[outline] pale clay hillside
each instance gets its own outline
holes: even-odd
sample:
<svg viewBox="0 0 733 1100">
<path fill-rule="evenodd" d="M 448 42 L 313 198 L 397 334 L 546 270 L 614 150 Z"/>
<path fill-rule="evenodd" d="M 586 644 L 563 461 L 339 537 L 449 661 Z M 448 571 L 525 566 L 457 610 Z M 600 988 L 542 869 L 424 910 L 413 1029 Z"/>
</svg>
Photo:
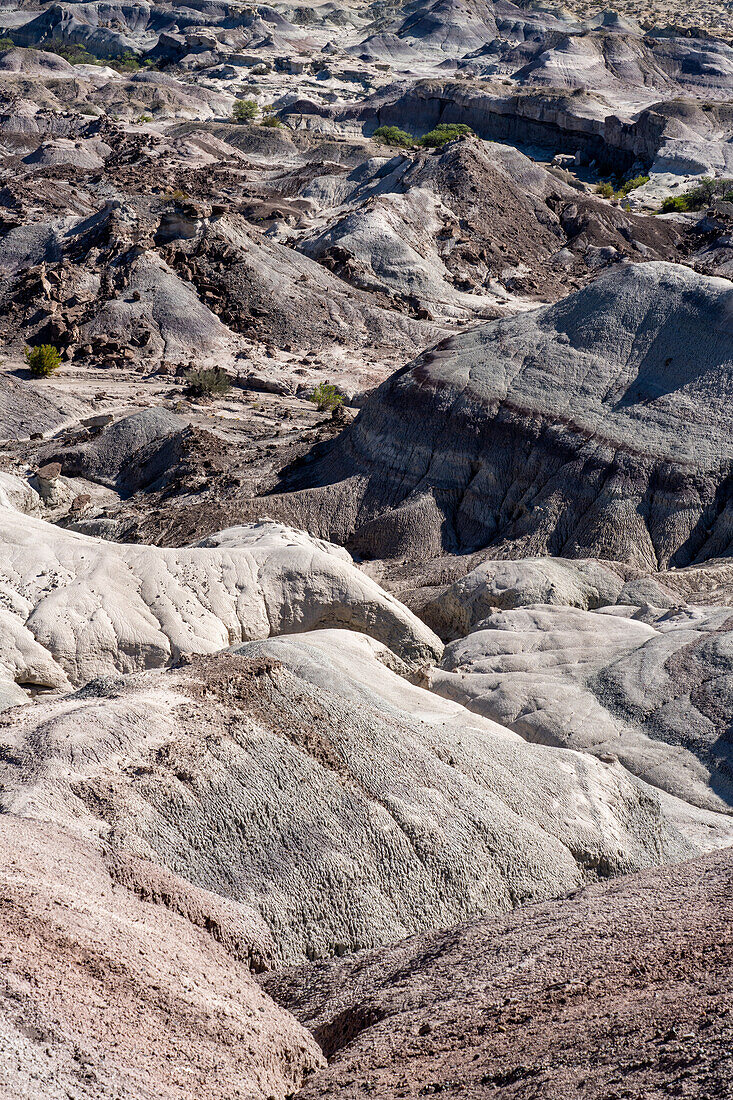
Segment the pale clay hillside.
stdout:
<svg viewBox="0 0 733 1100">
<path fill-rule="evenodd" d="M 729 5 L 451 0 L 289 2 L 25 0 L 0 8 L 0 563 L 0 1096 L 12 1100 L 399 1100 L 436 1095 L 452 1100 L 733 1100 L 733 10 Z"/>
</svg>

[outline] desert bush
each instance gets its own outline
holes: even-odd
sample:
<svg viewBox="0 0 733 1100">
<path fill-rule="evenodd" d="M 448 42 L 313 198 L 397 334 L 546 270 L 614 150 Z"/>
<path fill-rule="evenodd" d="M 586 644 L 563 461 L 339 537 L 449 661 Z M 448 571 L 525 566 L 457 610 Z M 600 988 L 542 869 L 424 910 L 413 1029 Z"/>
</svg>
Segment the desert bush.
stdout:
<svg viewBox="0 0 733 1100">
<path fill-rule="evenodd" d="M 5 51 L 11 49 L 15 47 L 15 43 L 11 38 L 7 37 L 0 37 L 0 52 Z"/>
<path fill-rule="evenodd" d="M 42 49 L 47 52 L 52 52 L 63 58 L 71 64 L 92 64 L 97 65 L 101 64 L 98 58 L 81 45 L 65 43 L 59 40 L 49 39 L 42 44 Z"/>
<path fill-rule="evenodd" d="M 231 381 L 227 373 L 221 368 L 215 367 L 213 368 L 191 368 L 185 373 L 186 389 L 189 395 L 196 397 L 206 397 L 223 396 L 231 390 Z"/>
<path fill-rule="evenodd" d="M 251 68 L 250 71 L 251 75 L 260 76 L 268 74 L 271 68 L 266 64 L 262 63 L 258 63 Z"/>
<path fill-rule="evenodd" d="M 335 386 L 329 383 L 318 383 L 309 399 L 318 406 L 319 411 L 331 410 L 342 403 L 344 399 L 342 394 L 339 393 Z"/>
<path fill-rule="evenodd" d="M 374 132 L 372 136 L 378 143 L 395 147 L 409 147 L 415 144 L 415 140 L 413 136 L 407 132 L 395 126 L 380 126 Z"/>
<path fill-rule="evenodd" d="M 627 196 L 633 190 L 649 182 L 649 175 L 638 175 L 623 182 L 616 192 L 616 197 L 622 198 Z"/>
<path fill-rule="evenodd" d="M 439 147 L 462 136 L 475 133 L 470 126 L 463 124 L 440 124 L 431 131 L 425 134 L 420 140 L 420 144 L 427 147 Z"/>
<path fill-rule="evenodd" d="M 706 176 L 694 189 L 677 196 L 670 196 L 663 200 L 660 213 L 697 211 L 707 206 L 716 198 L 733 201 L 733 179 L 714 179 Z"/>
<path fill-rule="evenodd" d="M 141 68 L 141 63 L 139 58 L 130 51 L 126 51 L 117 58 L 112 58 L 102 62 L 120 73 L 135 72 Z"/>
<path fill-rule="evenodd" d="M 259 111 L 258 105 L 254 100 L 248 99 L 237 100 L 234 105 L 232 112 L 232 118 L 234 122 L 241 123 L 247 122 L 253 120 L 257 115 Z"/>
<path fill-rule="evenodd" d="M 282 127 L 283 124 L 281 119 L 275 115 L 271 115 L 271 114 L 262 119 L 260 125 L 266 127 L 275 128 Z"/>
<path fill-rule="evenodd" d="M 32 377 L 47 377 L 53 374 L 60 367 L 60 351 L 54 346 L 49 344 L 37 345 L 39 346 L 25 348 L 25 357 Z"/>
<path fill-rule="evenodd" d="M 624 199 L 633 190 L 643 185 L 649 181 L 649 175 L 638 175 L 619 183 L 616 188 L 611 181 L 602 181 L 595 186 L 595 192 L 605 198 L 609 199 L 613 198 L 620 199 Z"/>
</svg>

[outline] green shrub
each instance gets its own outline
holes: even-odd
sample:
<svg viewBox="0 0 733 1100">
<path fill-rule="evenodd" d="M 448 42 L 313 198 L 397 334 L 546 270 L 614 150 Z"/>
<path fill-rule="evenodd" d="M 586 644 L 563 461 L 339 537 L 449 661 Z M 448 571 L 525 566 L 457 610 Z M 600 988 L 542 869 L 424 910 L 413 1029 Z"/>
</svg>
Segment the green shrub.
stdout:
<svg viewBox="0 0 733 1100">
<path fill-rule="evenodd" d="M 93 55 L 84 47 L 80 45 L 65 43 L 59 40 L 51 39 L 42 44 L 42 49 L 47 52 L 52 52 L 63 58 L 71 64 L 89 64 L 100 65 L 99 59 Z"/>
<path fill-rule="evenodd" d="M 102 62 L 120 73 L 135 72 L 139 70 L 141 66 L 139 58 L 129 51 L 126 51 L 118 57 Z"/>
<path fill-rule="evenodd" d="M 338 391 L 335 386 L 329 383 L 319 383 L 315 388 L 310 400 L 317 405 L 319 411 L 326 411 L 334 408 L 343 403 L 344 398 Z"/>
<path fill-rule="evenodd" d="M 407 132 L 395 126 L 380 126 L 374 132 L 372 136 L 378 143 L 395 147 L 410 147 L 415 144 L 415 140 L 413 136 Z"/>
<path fill-rule="evenodd" d="M 0 37 L 0 52 L 5 51 L 11 49 L 15 47 L 15 43 L 11 38 L 7 37 Z"/>
<path fill-rule="evenodd" d="M 234 105 L 232 112 L 232 121 L 239 123 L 243 123 L 253 120 L 257 115 L 259 111 L 258 105 L 254 100 L 248 99 L 237 100 Z"/>
<path fill-rule="evenodd" d="M 470 126 L 463 124 L 439 124 L 435 129 L 427 133 L 421 138 L 419 143 L 426 147 L 439 147 L 462 136 L 475 133 Z"/>
<path fill-rule="evenodd" d="M 615 188 L 613 184 L 609 181 L 602 181 L 595 186 L 595 192 L 605 198 L 609 199 L 613 198 L 620 199 L 626 198 L 629 193 L 638 187 L 640 187 L 649 181 L 649 175 L 640 175 L 628 179 L 622 182 Z"/>
<path fill-rule="evenodd" d="M 269 115 L 262 119 L 260 125 L 267 127 L 274 128 L 281 127 L 283 124 L 281 119 L 275 115 Z"/>
<path fill-rule="evenodd" d="M 716 198 L 733 201 L 733 179 L 715 179 L 706 177 L 692 190 L 677 196 L 670 196 L 663 200 L 660 213 L 697 211 L 706 207 Z"/>
<path fill-rule="evenodd" d="M 49 344 L 37 345 L 39 346 L 25 348 L 25 358 L 32 376 L 40 378 L 52 375 L 60 367 L 60 351 L 54 346 Z"/>
<path fill-rule="evenodd" d="M 616 192 L 616 197 L 621 198 L 625 197 L 633 190 L 649 182 L 649 175 L 639 175 L 625 181 Z"/>
<path fill-rule="evenodd" d="M 212 368 L 191 368 L 185 372 L 186 390 L 193 397 L 204 397 L 223 396 L 231 390 L 231 381 L 227 373 L 221 368 L 216 367 Z"/>
</svg>

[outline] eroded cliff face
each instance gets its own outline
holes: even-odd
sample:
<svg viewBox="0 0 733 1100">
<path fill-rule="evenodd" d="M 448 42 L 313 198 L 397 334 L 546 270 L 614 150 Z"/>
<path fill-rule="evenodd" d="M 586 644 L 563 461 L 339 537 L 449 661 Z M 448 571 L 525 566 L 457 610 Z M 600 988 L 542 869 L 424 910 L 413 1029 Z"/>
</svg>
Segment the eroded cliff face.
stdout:
<svg viewBox="0 0 733 1100">
<path fill-rule="evenodd" d="M 646 569 L 680 565 L 727 553 L 730 542 L 730 403 L 733 338 L 730 322 L 733 294 L 726 280 L 711 280 L 670 264 L 625 265 L 557 305 L 484 326 L 443 342 L 389 379 L 372 397 L 354 424 L 334 443 L 326 456 L 301 476 L 324 503 L 339 498 L 346 503 L 332 510 L 333 530 L 357 552 L 370 557 L 408 557 L 489 547 L 498 556 L 524 556 L 538 553 L 623 560 Z"/>
</svg>

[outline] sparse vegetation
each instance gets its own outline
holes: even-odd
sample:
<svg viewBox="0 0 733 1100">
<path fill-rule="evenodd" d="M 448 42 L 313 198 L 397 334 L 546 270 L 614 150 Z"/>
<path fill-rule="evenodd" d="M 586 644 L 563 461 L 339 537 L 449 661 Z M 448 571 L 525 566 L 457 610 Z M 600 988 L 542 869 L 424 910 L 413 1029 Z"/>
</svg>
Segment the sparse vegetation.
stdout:
<svg viewBox="0 0 733 1100">
<path fill-rule="evenodd" d="M 51 39 L 44 42 L 42 46 L 44 51 L 54 53 L 61 57 L 72 65 L 81 64 L 90 64 L 97 65 L 101 64 L 100 60 L 81 45 L 66 43 L 55 39 Z"/>
<path fill-rule="evenodd" d="M 251 121 L 256 117 L 259 112 L 259 108 L 256 102 L 250 99 L 238 100 L 234 105 L 232 112 L 232 120 L 237 123 L 243 123 Z"/>
<path fill-rule="evenodd" d="M 625 197 L 633 190 L 649 182 L 649 175 L 639 175 L 626 180 L 616 192 L 617 197 Z"/>
<path fill-rule="evenodd" d="M 283 124 L 281 119 L 275 115 L 270 114 L 261 120 L 260 126 L 261 125 L 265 127 L 275 128 L 282 127 Z"/>
<path fill-rule="evenodd" d="M 32 376 L 40 378 L 48 377 L 57 371 L 60 365 L 60 354 L 58 349 L 50 344 L 37 345 L 39 346 L 25 348 L 25 358 Z"/>
<path fill-rule="evenodd" d="M 660 212 L 662 213 L 698 211 L 709 205 L 716 198 L 733 202 L 733 179 L 715 179 L 705 176 L 695 188 L 678 196 L 670 196 L 663 200 Z"/>
<path fill-rule="evenodd" d="M 43 50 L 54 53 L 63 58 L 72 65 L 85 64 L 110 67 L 121 73 L 137 71 L 141 68 L 150 69 L 157 69 L 156 63 L 151 59 L 145 59 L 141 61 L 139 57 L 128 50 L 117 57 L 107 58 L 94 55 L 83 46 L 75 43 L 68 43 L 54 39 L 50 39 L 42 44 Z"/>
<path fill-rule="evenodd" d="M 222 368 L 216 367 L 212 368 L 191 368 L 185 373 L 186 389 L 189 395 L 195 397 L 213 397 L 226 395 L 231 390 L 231 380 L 229 376 Z"/>
<path fill-rule="evenodd" d="M 335 386 L 329 383 L 318 383 L 309 399 L 318 406 L 319 411 L 333 410 L 337 406 L 343 403 L 343 395 L 339 393 Z"/>
<path fill-rule="evenodd" d="M 11 38 L 7 37 L 0 37 L 0 52 L 15 48 L 15 43 Z"/>
<path fill-rule="evenodd" d="M 120 73 L 135 72 L 139 70 L 143 64 L 149 68 L 154 64 L 147 61 L 143 63 L 140 58 L 129 51 L 127 51 L 118 57 L 102 62 Z"/>
<path fill-rule="evenodd" d="M 412 147 L 415 143 L 415 139 L 411 134 L 394 126 L 380 126 L 374 132 L 372 136 L 378 143 L 395 147 Z"/>
<path fill-rule="evenodd" d="M 603 181 L 597 184 L 594 191 L 601 196 L 608 199 L 625 199 L 629 193 L 637 188 L 642 186 L 649 181 L 649 175 L 639 175 L 617 183 L 616 187 L 611 181 Z"/>
<path fill-rule="evenodd" d="M 465 124 L 445 124 L 441 123 L 421 138 L 419 143 L 423 146 L 428 147 L 439 147 L 447 143 L 455 140 L 463 136 L 473 134 L 474 132 L 471 127 Z"/>
</svg>

